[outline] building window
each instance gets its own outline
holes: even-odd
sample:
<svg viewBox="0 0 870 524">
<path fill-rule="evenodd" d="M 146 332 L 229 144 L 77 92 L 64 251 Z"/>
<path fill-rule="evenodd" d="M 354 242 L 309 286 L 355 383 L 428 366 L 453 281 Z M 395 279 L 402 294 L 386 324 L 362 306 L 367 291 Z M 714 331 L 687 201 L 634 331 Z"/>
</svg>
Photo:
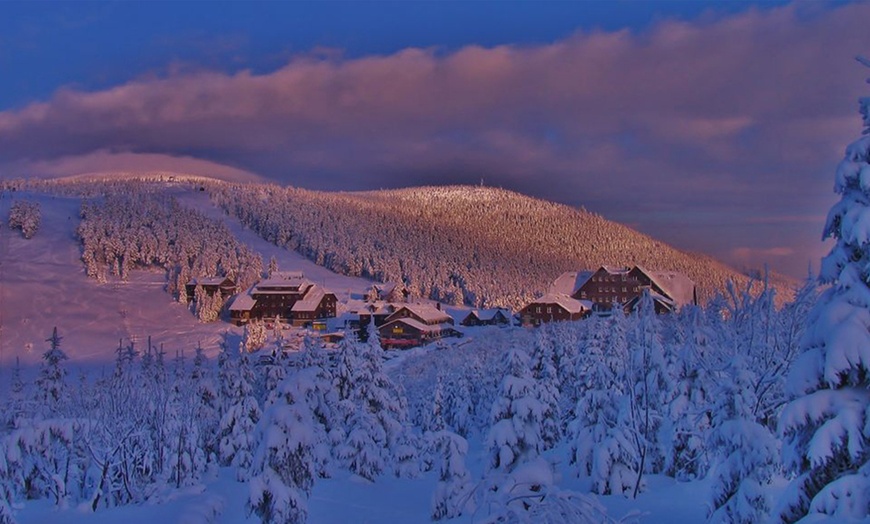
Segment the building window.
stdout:
<svg viewBox="0 0 870 524">
<path fill-rule="evenodd" d="M 552 313 L 552 309 L 551 307 L 547 307 L 547 313 L 550 314 Z"/>
<path fill-rule="evenodd" d="M 538 306 L 536 308 L 536 313 L 541 313 L 541 308 L 542 307 Z"/>
<path fill-rule="evenodd" d="M 627 292 L 627 287 L 623 287 L 622 290 L 623 293 Z"/>
</svg>

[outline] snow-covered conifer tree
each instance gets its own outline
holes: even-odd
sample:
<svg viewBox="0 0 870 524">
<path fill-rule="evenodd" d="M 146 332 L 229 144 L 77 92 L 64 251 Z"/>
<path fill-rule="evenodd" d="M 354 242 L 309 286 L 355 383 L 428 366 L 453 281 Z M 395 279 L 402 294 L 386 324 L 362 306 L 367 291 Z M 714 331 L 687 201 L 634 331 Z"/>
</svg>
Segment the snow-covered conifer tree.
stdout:
<svg viewBox="0 0 870 524">
<path fill-rule="evenodd" d="M 265 413 L 262 422 L 258 427 L 260 443 L 254 458 L 253 471 L 257 474 L 251 479 L 248 508 L 260 517 L 263 523 L 305 523 L 307 516 L 307 498 L 313 485 L 316 472 L 313 454 L 317 439 L 312 411 L 306 400 L 306 392 L 310 387 L 307 376 L 297 373 L 289 376 L 276 387 L 274 401 Z"/>
<path fill-rule="evenodd" d="M 532 377 L 535 381 L 535 395 L 543 408 L 541 424 L 542 424 L 542 445 L 544 451 L 553 447 L 560 441 L 562 432 L 561 422 L 559 379 L 555 366 L 553 340 L 542 331 L 537 337 L 531 356 L 531 365 Z"/>
<path fill-rule="evenodd" d="M 710 400 L 710 390 L 714 382 L 708 370 L 705 355 L 715 350 L 711 345 L 711 339 L 706 324 L 703 310 L 697 307 L 683 307 L 678 318 L 685 328 L 685 338 L 681 346 L 670 352 L 674 357 L 671 367 L 671 372 L 674 378 L 674 397 L 668 407 L 669 417 L 673 425 L 673 436 L 672 443 L 666 457 L 665 473 L 679 480 L 692 480 L 701 478 L 705 475 L 708 463 L 706 455 L 705 436 L 711 425 L 708 407 Z"/>
<path fill-rule="evenodd" d="M 837 242 L 822 262 L 820 281 L 831 285 L 821 296 L 809 317 L 800 355 L 790 369 L 786 386 L 790 399 L 780 418 L 779 427 L 785 439 L 784 456 L 786 467 L 797 476 L 787 491 L 779 511 L 781 522 L 794 522 L 811 513 L 821 513 L 845 518 L 864 519 L 870 514 L 870 374 L 870 235 L 870 96 L 859 100 L 865 135 L 846 148 L 845 157 L 837 169 L 834 189 L 842 198 L 830 209 L 823 237 L 831 237 Z"/>
<path fill-rule="evenodd" d="M 412 476 L 419 468 L 406 424 L 407 420 L 407 405 L 403 394 L 384 373 L 382 367 L 383 354 L 376 330 L 371 330 L 367 343 L 359 343 L 346 336 L 340 353 L 336 379 L 342 411 L 346 418 L 345 426 L 346 440 L 335 448 L 336 457 L 354 473 L 371 480 L 382 473 L 391 463 L 395 465 L 398 473 L 404 476 Z"/>
<path fill-rule="evenodd" d="M 253 390 L 254 377 L 247 351 L 241 349 L 238 355 L 228 355 L 221 358 L 225 361 L 222 382 L 224 409 L 220 423 L 220 437 L 219 450 L 222 463 L 236 468 L 236 479 L 243 482 L 249 479 L 255 444 L 255 428 L 262 415 Z M 230 352 L 226 348 L 221 354 Z"/>
<path fill-rule="evenodd" d="M 58 334 L 56 326 L 50 338 L 46 339 L 50 345 L 48 350 L 42 355 L 43 362 L 40 369 L 40 373 L 36 383 L 42 403 L 42 408 L 48 416 L 57 415 L 61 405 L 65 401 L 66 383 L 66 371 L 62 364 L 68 358 L 60 347 L 61 338 Z"/>
<path fill-rule="evenodd" d="M 465 459 L 468 451 L 468 444 L 466 440 L 457 434 L 447 431 L 440 431 L 432 435 L 432 439 L 437 457 L 439 476 L 439 481 L 433 496 L 431 516 L 433 520 L 451 519 L 462 515 L 470 497 L 470 492 L 472 488 L 471 477 L 465 463 Z"/>
<path fill-rule="evenodd" d="M 577 380 L 585 386 L 580 390 L 574 420 L 569 425 L 571 448 L 570 462 L 577 465 L 579 474 L 590 478 L 593 491 L 600 494 L 630 494 L 638 478 L 637 459 L 630 423 L 630 385 L 625 375 L 626 364 L 629 358 L 625 331 L 626 317 L 621 314 L 616 314 L 605 320 L 593 319 L 589 322 L 599 323 L 600 327 L 592 326 L 593 330 L 602 335 L 587 339 L 591 342 L 577 356 Z"/>
<path fill-rule="evenodd" d="M 449 381 L 446 390 L 444 403 L 445 407 L 445 423 L 455 432 L 461 436 L 467 437 L 474 426 L 475 417 L 474 404 L 474 400 L 471 396 L 471 390 L 468 379 L 462 374 Z"/>
<path fill-rule="evenodd" d="M 217 461 L 219 447 L 220 401 L 217 387 L 214 382 L 211 367 L 202 347 L 199 343 L 196 348 L 191 377 L 191 381 L 193 389 L 195 406 L 195 422 L 197 426 L 200 440 L 198 444 L 209 462 Z"/>
<path fill-rule="evenodd" d="M 645 473 L 658 473 L 663 470 L 670 445 L 671 432 L 668 427 L 669 421 L 663 411 L 670 401 L 673 388 L 666 367 L 663 348 L 660 336 L 660 322 L 654 308 L 654 304 L 650 292 L 645 290 L 638 304 L 637 312 L 631 317 L 633 327 L 629 332 L 629 343 L 630 357 L 628 363 L 627 375 L 630 391 L 630 420 L 638 463 L 637 467 L 638 477 L 634 492 L 635 497 L 640 490 L 641 476 Z"/>
<path fill-rule="evenodd" d="M 271 278 L 277 274 L 279 270 L 277 259 L 273 255 L 269 261 L 267 273 L 267 277 Z"/>
<path fill-rule="evenodd" d="M 511 348 L 506 359 L 506 371 L 501 383 L 500 393 L 492 406 L 491 415 L 492 422 L 487 438 L 486 448 L 488 453 L 487 469 L 508 473 L 520 463 L 536 458 L 543 449 L 542 426 L 544 407 L 536 397 L 534 381 L 531 375 L 528 356 L 519 348 Z"/>
<path fill-rule="evenodd" d="M 713 416 L 709 447 L 711 452 L 717 457 L 711 497 L 710 522 L 732 524 L 749 524 L 766 520 L 770 508 L 763 486 L 769 483 L 777 462 L 777 443 L 766 427 L 756 422 L 753 412 L 757 400 L 752 385 L 755 378 L 747 366 L 746 359 L 740 354 L 733 356 L 727 369 L 717 377 L 717 388 L 712 392 L 713 404 L 711 409 Z"/>
<path fill-rule="evenodd" d="M 439 374 L 437 377 L 432 399 L 432 405 L 430 410 L 428 419 L 425 424 L 426 431 L 435 432 L 439 432 L 445 430 L 444 411 L 444 388 L 442 375 Z"/>
<path fill-rule="evenodd" d="M 266 328 L 264 323 L 258 320 L 252 320 L 246 324 L 243 339 L 244 348 L 248 352 L 252 352 L 257 351 L 263 348 L 265 344 L 267 336 Z"/>
</svg>

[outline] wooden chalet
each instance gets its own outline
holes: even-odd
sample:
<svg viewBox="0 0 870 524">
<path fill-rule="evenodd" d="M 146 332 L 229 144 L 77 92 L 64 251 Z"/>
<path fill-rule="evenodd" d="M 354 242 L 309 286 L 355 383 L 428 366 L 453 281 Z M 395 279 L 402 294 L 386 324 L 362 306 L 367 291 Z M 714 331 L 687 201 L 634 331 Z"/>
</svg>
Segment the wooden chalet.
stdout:
<svg viewBox="0 0 870 524">
<path fill-rule="evenodd" d="M 384 324 L 378 328 L 381 343 L 384 348 L 410 348 L 443 338 L 462 335 L 454 327 L 454 319 L 438 307 L 421 304 L 401 306 L 396 311 L 386 318 Z"/>
<path fill-rule="evenodd" d="M 237 287 L 235 281 L 229 277 L 201 277 L 199 278 L 194 278 L 185 284 L 185 290 L 189 301 L 193 300 L 197 286 L 201 286 L 208 296 L 213 296 L 219 293 L 223 300 L 237 293 Z"/>
<path fill-rule="evenodd" d="M 372 302 L 380 301 L 398 303 L 402 303 L 407 302 L 410 296 L 410 292 L 404 284 L 399 283 L 387 282 L 389 283 L 377 284 L 372 285 L 367 294 L 367 299 Z"/>
<path fill-rule="evenodd" d="M 510 313 L 504 309 L 496 308 L 497 309 L 477 310 L 471 311 L 459 324 L 466 326 L 507 325 L 511 324 Z"/>
<path fill-rule="evenodd" d="M 332 318 L 336 317 L 337 299 L 334 293 L 328 292 L 316 284 L 309 287 L 302 299 L 295 302 L 291 308 L 292 324 L 297 327 L 311 327 L 315 321 L 327 318 Z"/>
<path fill-rule="evenodd" d="M 533 301 L 522 309 L 519 314 L 523 325 L 528 326 L 537 326 L 543 323 L 562 321 L 570 321 L 582 319 L 591 313 L 592 302 L 575 299 L 565 294 L 555 293 L 549 293 Z"/>
<path fill-rule="evenodd" d="M 278 319 L 291 322 L 298 326 L 309 326 L 315 321 L 336 316 L 337 300 L 335 295 L 312 283 L 305 279 L 301 272 L 281 272 L 259 282 L 244 293 L 238 295 L 229 307 L 231 321 L 237 325 L 241 325 L 253 319 Z"/>
<path fill-rule="evenodd" d="M 630 268 L 616 268 L 602 265 L 597 271 L 584 275 L 582 282 L 577 279 L 578 285 L 572 294 L 573 298 L 592 302 L 596 311 L 606 312 L 616 308 L 625 308 L 630 303 L 636 303 L 644 290 L 649 290 L 660 304 L 656 311 L 663 312 L 673 311 L 687 304 L 697 304 L 697 294 L 695 284 L 683 274 L 677 272 L 659 271 L 650 271 L 640 266 L 634 266 Z M 564 274 L 559 280 L 565 280 Z"/>
</svg>

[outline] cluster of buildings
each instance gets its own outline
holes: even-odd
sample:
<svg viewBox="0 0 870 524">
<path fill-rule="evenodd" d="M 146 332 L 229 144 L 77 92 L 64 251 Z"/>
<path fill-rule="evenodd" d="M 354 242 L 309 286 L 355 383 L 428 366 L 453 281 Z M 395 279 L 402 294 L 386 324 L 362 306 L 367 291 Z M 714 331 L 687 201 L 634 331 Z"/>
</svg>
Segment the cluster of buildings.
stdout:
<svg viewBox="0 0 870 524">
<path fill-rule="evenodd" d="M 275 320 L 324 332 L 330 329 L 329 320 L 340 321 L 340 327 L 356 330 L 361 339 L 366 339 L 372 326 L 377 329 L 382 346 L 386 348 L 409 348 L 447 337 L 462 336 L 455 326 L 456 320 L 438 304 L 409 303 L 410 291 L 400 283 L 375 284 L 366 292 L 364 305 L 356 310 L 343 312 L 339 319 L 336 294 L 306 279 L 301 272 L 281 272 L 264 279 L 236 296 L 229 307 L 230 320 L 238 326 L 254 320 Z M 578 320 L 593 314 L 608 315 L 616 311 L 632 312 L 645 291 L 649 293 L 657 313 L 672 312 L 687 304 L 698 304 L 695 284 L 683 274 L 675 272 L 650 271 L 640 266 L 626 267 L 601 266 L 597 271 L 567 272 L 558 278 L 547 293 L 522 308 L 516 316 L 503 309 L 475 310 L 463 314 L 459 324 L 468 327 L 488 325 L 511 325 L 516 318 L 524 326 L 537 326 L 548 322 Z M 198 285 L 211 296 L 219 293 L 225 299 L 236 293 L 236 285 L 230 278 L 193 279 L 188 285 L 188 296 L 192 297 Z"/>
</svg>

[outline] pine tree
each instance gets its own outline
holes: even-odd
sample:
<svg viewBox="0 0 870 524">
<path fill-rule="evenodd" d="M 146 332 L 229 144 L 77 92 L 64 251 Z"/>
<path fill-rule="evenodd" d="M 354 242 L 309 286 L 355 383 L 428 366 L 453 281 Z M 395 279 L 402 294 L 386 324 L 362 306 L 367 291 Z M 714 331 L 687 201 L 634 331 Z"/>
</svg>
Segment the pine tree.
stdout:
<svg viewBox="0 0 870 524">
<path fill-rule="evenodd" d="M 830 209 L 823 237 L 831 237 L 837 242 L 822 262 L 820 282 L 831 285 L 821 296 L 809 317 L 800 355 L 791 367 L 787 380 L 787 393 L 790 399 L 780 418 L 779 427 L 785 438 L 784 455 L 786 467 L 797 476 L 788 489 L 779 512 L 779 519 L 789 524 L 811 513 L 821 513 L 845 518 L 862 519 L 870 515 L 870 394 L 870 293 L 868 267 L 870 259 L 870 139 L 870 96 L 859 100 L 865 135 L 848 146 L 836 173 L 835 190 L 842 198 Z"/>
<path fill-rule="evenodd" d="M 510 473 L 517 465 L 537 457 L 543 449 L 542 426 L 544 407 L 535 396 L 535 386 L 530 372 L 528 355 L 516 348 L 510 348 L 506 363 L 506 371 L 501 383 L 500 394 L 496 399 L 492 407 L 491 414 L 492 423 L 487 438 L 486 446 L 488 450 L 487 470 Z"/>
<path fill-rule="evenodd" d="M 590 338 L 596 342 L 589 345 L 578 355 L 577 378 L 585 386 L 580 391 L 575 413 L 576 418 L 569 426 L 571 445 L 570 463 L 577 465 L 579 476 L 589 476 L 592 483 L 592 491 L 601 494 L 630 494 L 638 479 L 637 458 L 630 419 L 631 409 L 631 388 L 626 376 L 626 364 L 629 358 L 625 331 L 626 317 L 621 314 L 614 314 L 605 321 L 591 320 L 607 327 L 607 331 L 592 328 L 602 335 Z"/>
<path fill-rule="evenodd" d="M 554 352 L 552 339 L 541 331 L 536 338 L 536 342 L 531 355 L 531 365 L 532 377 L 535 381 L 535 396 L 543 407 L 542 418 L 542 440 L 543 450 L 552 449 L 562 437 L 559 380 L 554 361 Z"/>
<path fill-rule="evenodd" d="M 665 473 L 679 480 L 697 480 L 705 475 L 708 464 L 706 453 L 705 436 L 710 429 L 711 423 L 708 406 L 711 394 L 710 389 L 715 381 L 711 378 L 705 356 L 717 349 L 711 346 L 711 337 L 707 328 L 703 311 L 697 307 L 684 307 L 679 314 L 679 320 L 686 328 L 685 338 L 680 347 L 673 351 L 674 357 L 671 372 L 674 377 L 675 396 L 668 406 L 669 417 L 673 425 L 673 434 L 672 444 L 666 457 Z"/>
<path fill-rule="evenodd" d="M 438 459 L 439 481 L 433 496 L 431 516 L 433 520 L 451 519 L 462 515 L 468 500 L 472 488 L 471 477 L 465 463 L 465 459 L 468 451 L 468 444 L 466 440 L 458 435 L 447 431 L 439 431 L 433 435 L 433 443 Z"/>
<path fill-rule="evenodd" d="M 50 347 L 42 356 L 43 361 L 37 383 L 44 412 L 51 417 L 59 413 L 60 407 L 66 398 L 66 371 L 62 364 L 68 358 L 60 347 L 61 338 L 58 334 L 56 326 L 51 336 L 45 341 L 50 343 Z"/>
<path fill-rule="evenodd" d="M 307 516 L 306 499 L 312 489 L 316 472 L 315 461 L 313 456 L 318 437 L 311 408 L 306 401 L 311 385 L 306 374 L 299 373 L 288 376 L 277 388 L 274 402 L 266 411 L 259 429 L 259 444 L 254 460 L 253 468 L 257 474 L 251 479 L 248 508 L 260 517 L 263 523 L 305 523 Z"/>
<path fill-rule="evenodd" d="M 198 446 L 202 449 L 208 462 L 215 462 L 218 456 L 219 438 L 220 412 L 218 391 L 213 380 L 210 365 L 201 344 L 198 344 L 195 353 L 191 378 L 194 395 L 195 411 L 195 422 L 198 428 L 199 440 Z"/>
<path fill-rule="evenodd" d="M 254 352 L 263 348 L 266 342 L 267 334 L 265 324 L 256 319 L 246 323 L 243 338 L 243 343 L 244 347 L 247 352 Z"/>
<path fill-rule="evenodd" d="M 667 426 L 669 422 L 662 410 L 670 401 L 673 388 L 667 373 L 660 333 L 660 325 L 650 293 L 646 289 L 638 303 L 637 313 L 632 316 L 633 328 L 629 332 L 630 356 L 628 362 L 627 376 L 629 388 L 630 423 L 638 462 L 637 467 L 638 477 L 634 490 L 634 497 L 640 491 L 642 475 L 646 473 L 658 473 L 663 470 L 671 431 Z"/>
<path fill-rule="evenodd" d="M 763 486 L 769 483 L 777 463 L 777 443 L 766 427 L 756 421 L 753 411 L 757 401 L 752 385 L 755 378 L 742 355 L 733 356 L 727 369 L 717 379 L 718 387 L 712 396 L 715 400 L 711 409 L 713 416 L 709 447 L 718 460 L 712 487 L 710 521 L 715 523 L 746 524 L 763 521 L 767 518 L 770 507 Z"/>
<path fill-rule="evenodd" d="M 335 449 L 336 458 L 354 473 L 372 481 L 392 463 L 402 476 L 411 476 L 420 469 L 407 427 L 407 405 L 403 394 L 384 373 L 382 367 L 383 352 L 376 331 L 371 333 L 366 343 L 358 343 L 346 336 L 341 350 L 336 377 L 340 409 L 345 418 L 346 441 L 339 444 Z"/>
</svg>

